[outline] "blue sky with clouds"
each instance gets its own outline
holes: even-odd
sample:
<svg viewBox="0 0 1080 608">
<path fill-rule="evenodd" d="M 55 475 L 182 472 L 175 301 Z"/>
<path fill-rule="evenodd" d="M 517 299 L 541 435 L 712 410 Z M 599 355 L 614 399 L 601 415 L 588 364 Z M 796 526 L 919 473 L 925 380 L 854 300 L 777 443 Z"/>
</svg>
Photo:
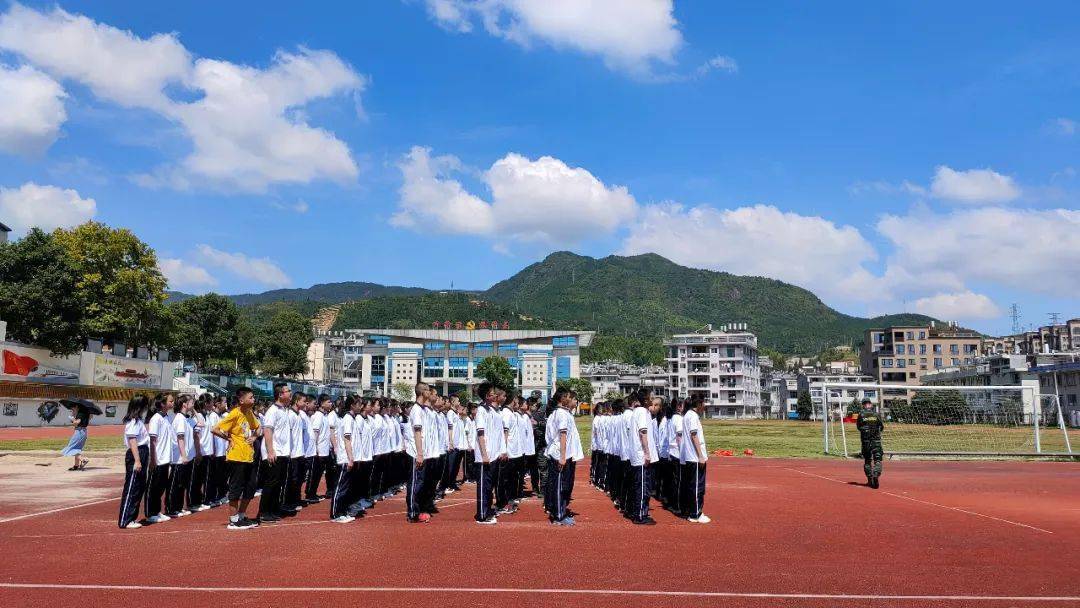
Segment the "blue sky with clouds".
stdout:
<svg viewBox="0 0 1080 608">
<path fill-rule="evenodd" d="M 923 312 L 993 332 L 1008 331 L 1007 307 L 1018 301 L 1026 323 L 1045 323 L 1048 311 L 1080 316 L 1080 8 L 1074 3 L 830 3 L 826 5 L 600 0 L 416 0 L 354 3 L 350 6 L 191 2 L 167 12 L 146 3 L 79 2 L 4 4 L 0 13 L 0 220 L 21 232 L 94 220 L 130 228 L 156 248 L 174 289 L 231 293 L 345 280 L 439 287 L 483 288 L 560 248 L 596 256 L 654 251 L 684 265 L 779 278 L 811 289 L 829 304 L 848 313 Z"/>
</svg>

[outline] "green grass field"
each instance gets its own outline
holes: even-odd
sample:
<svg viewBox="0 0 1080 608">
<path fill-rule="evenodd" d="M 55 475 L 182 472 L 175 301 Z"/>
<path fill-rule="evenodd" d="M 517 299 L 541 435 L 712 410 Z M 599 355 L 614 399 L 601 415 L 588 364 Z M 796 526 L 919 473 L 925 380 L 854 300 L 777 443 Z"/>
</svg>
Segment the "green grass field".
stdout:
<svg viewBox="0 0 1080 608">
<path fill-rule="evenodd" d="M 738 457 L 746 448 L 753 449 L 756 457 L 829 458 L 823 451 L 821 422 L 762 420 L 730 421 L 704 421 L 706 443 L 709 450 L 729 449 Z M 884 437 L 885 451 L 931 451 L 952 445 L 952 451 L 987 451 L 996 446 L 1007 452 L 1034 451 L 1031 428 L 1002 429 L 978 426 L 887 425 Z M 30 440 L 0 440 L 0 451 L 21 451 L 32 450 L 59 451 L 67 444 L 67 438 Z M 86 451 L 121 451 L 120 437 L 89 436 Z M 1042 448 L 1044 452 L 1065 452 L 1063 436 L 1057 428 L 1042 431 Z M 588 453 L 591 435 L 591 417 L 579 417 L 577 421 L 584 447 Z M 850 423 L 846 428 L 848 452 L 854 455 L 859 449 L 858 433 Z M 1070 429 L 1070 438 L 1074 452 L 1080 452 L 1080 429 Z M 832 444 L 841 452 L 839 438 Z"/>
</svg>

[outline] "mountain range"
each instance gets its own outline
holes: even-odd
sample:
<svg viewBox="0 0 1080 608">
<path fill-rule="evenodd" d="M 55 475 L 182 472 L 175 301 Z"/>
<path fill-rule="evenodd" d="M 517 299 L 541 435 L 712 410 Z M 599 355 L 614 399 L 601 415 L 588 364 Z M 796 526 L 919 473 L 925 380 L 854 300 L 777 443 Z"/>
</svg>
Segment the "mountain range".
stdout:
<svg viewBox="0 0 1080 608">
<path fill-rule="evenodd" d="M 810 291 L 778 280 L 683 267 L 655 254 L 596 258 L 559 251 L 483 291 L 442 291 L 359 282 L 318 284 L 306 289 L 279 289 L 262 293 L 227 296 L 252 313 L 266 315 L 265 309 L 291 305 L 310 315 L 322 305 L 338 304 L 333 329 L 385 327 L 390 328 L 427 327 L 438 320 L 508 320 L 514 328 L 590 329 L 598 332 L 595 344 L 582 355 L 588 360 L 615 358 L 638 362 L 662 360 L 660 341 L 665 335 L 742 322 L 759 337 L 759 345 L 788 354 L 816 354 L 831 346 L 860 344 L 866 328 L 902 324 L 928 324 L 933 318 L 911 313 L 864 318 L 843 314 L 826 305 Z M 170 300 L 175 301 L 192 296 L 170 291 Z"/>
</svg>

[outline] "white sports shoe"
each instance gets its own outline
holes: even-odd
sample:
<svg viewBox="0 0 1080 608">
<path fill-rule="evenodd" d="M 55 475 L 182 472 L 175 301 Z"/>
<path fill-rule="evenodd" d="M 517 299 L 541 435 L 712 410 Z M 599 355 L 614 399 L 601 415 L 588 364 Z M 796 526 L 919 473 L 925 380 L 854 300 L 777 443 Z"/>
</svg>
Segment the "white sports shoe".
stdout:
<svg viewBox="0 0 1080 608">
<path fill-rule="evenodd" d="M 341 516 L 331 520 L 332 522 L 337 523 L 349 523 L 355 521 L 355 518 L 350 516 Z"/>
<path fill-rule="evenodd" d="M 445 490 L 445 494 L 451 494 L 455 492 L 456 491 L 452 488 L 448 488 Z"/>
<path fill-rule="evenodd" d="M 163 514 L 159 514 L 148 519 L 151 523 L 160 523 L 168 521 L 172 518 L 168 516 Z"/>
<path fill-rule="evenodd" d="M 712 522 L 711 520 L 707 515 L 703 514 L 699 517 L 695 518 L 689 518 L 688 521 L 695 523 L 701 523 L 703 524 Z"/>
<path fill-rule="evenodd" d="M 176 514 L 180 517 L 182 517 L 193 514 L 192 513 L 192 512 L 188 510 L 183 510 Z"/>
<path fill-rule="evenodd" d="M 126 525 L 124 529 L 137 529 L 142 527 L 142 524 L 134 521 Z"/>
<path fill-rule="evenodd" d="M 482 525 L 494 525 L 498 523 L 496 518 L 493 517 L 488 519 L 476 521 L 477 524 Z"/>
</svg>

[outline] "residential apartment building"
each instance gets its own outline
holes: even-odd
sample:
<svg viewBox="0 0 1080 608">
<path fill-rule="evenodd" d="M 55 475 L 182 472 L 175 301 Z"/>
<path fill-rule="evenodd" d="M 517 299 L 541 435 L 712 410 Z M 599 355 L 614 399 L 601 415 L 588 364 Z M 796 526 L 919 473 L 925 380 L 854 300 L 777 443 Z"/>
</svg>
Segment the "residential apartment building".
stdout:
<svg viewBox="0 0 1080 608">
<path fill-rule="evenodd" d="M 973 364 L 979 353 L 982 337 L 976 332 L 956 327 L 952 324 L 932 324 L 924 326 L 899 326 L 866 330 L 860 358 L 862 372 L 874 378 L 877 383 L 918 385 L 923 374 L 945 368 Z"/>
<path fill-rule="evenodd" d="M 983 340 L 981 350 L 983 355 L 994 355 L 1017 354 L 1029 355 L 1072 352 L 1080 352 L 1080 318 L 1074 318 L 1059 324 L 1043 326 L 1036 330 L 997 338 L 988 338 Z"/>
<path fill-rule="evenodd" d="M 878 404 L 881 396 L 876 387 L 862 387 L 857 385 L 864 384 L 871 385 L 877 383 L 876 378 L 863 374 L 834 373 L 830 371 L 801 371 L 797 377 L 797 393 L 808 392 L 811 398 L 814 413 L 812 418 L 819 419 L 823 404 L 827 404 L 830 412 L 845 414 L 848 405 L 855 401 L 861 403 L 863 399 L 869 399 Z"/>
<path fill-rule="evenodd" d="M 792 373 L 782 372 L 774 373 L 770 380 L 770 391 L 772 395 L 772 403 L 777 406 L 779 418 L 797 419 L 798 385 L 798 376 Z"/>
<path fill-rule="evenodd" d="M 358 393 L 372 395 L 388 395 L 396 383 L 411 385 L 423 380 L 445 394 L 472 387 L 481 382 L 476 373 L 476 367 L 486 356 L 504 357 L 517 372 L 519 387 L 525 395 L 537 390 L 545 399 L 553 392 L 558 379 L 580 377 L 580 348 L 591 344 L 595 332 L 545 330 L 358 329 L 335 332 L 325 335 L 327 358 L 341 361 L 329 369 L 341 369 L 341 377 L 329 379 L 351 387 Z"/>
<path fill-rule="evenodd" d="M 665 368 L 658 366 L 640 366 L 615 362 L 582 364 L 581 377 L 592 383 L 594 394 L 593 401 L 598 402 L 603 400 L 608 393 L 616 393 L 627 395 L 640 389 L 647 388 L 652 390 L 654 394 L 662 395 L 666 394 L 668 375 Z"/>
<path fill-rule="evenodd" d="M 760 418 L 768 413 L 762 411 L 757 339 L 743 324 L 704 333 L 679 334 L 665 340 L 668 381 L 668 396 L 672 398 L 691 398 L 699 396 L 705 399 L 707 418 Z"/>
</svg>

